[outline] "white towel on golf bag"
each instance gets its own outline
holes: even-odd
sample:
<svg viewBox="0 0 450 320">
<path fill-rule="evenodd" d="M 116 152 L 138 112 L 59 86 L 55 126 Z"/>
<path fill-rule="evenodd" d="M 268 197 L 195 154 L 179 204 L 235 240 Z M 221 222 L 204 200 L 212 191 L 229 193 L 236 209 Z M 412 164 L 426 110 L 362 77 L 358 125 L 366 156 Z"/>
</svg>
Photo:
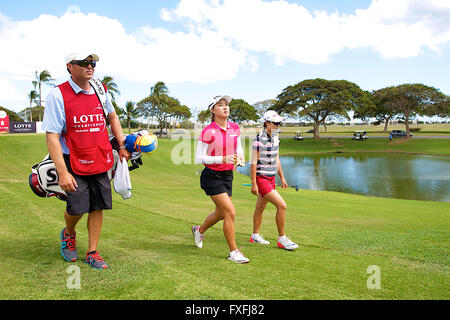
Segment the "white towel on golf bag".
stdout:
<svg viewBox="0 0 450 320">
<path fill-rule="evenodd" d="M 124 198 L 122 199 L 127 199 L 131 197 L 131 193 L 132 187 L 127 162 L 124 157 L 123 159 L 118 161 L 116 170 L 113 183 L 114 188 L 116 192 L 120 194 Z"/>
</svg>

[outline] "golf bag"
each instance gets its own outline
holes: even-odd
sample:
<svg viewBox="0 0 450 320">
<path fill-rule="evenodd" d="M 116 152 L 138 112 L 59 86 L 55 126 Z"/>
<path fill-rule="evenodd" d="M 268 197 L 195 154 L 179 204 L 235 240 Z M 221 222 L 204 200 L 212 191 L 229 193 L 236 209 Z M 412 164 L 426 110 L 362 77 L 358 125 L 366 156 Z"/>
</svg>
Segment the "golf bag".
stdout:
<svg viewBox="0 0 450 320">
<path fill-rule="evenodd" d="M 67 200 L 67 196 L 64 190 L 59 185 L 59 178 L 54 163 L 49 154 L 47 154 L 42 161 L 32 166 L 32 171 L 29 177 L 29 184 L 32 191 L 39 197 L 51 197 L 55 196 L 59 199 L 65 201 Z M 117 141 L 115 141 L 113 137 L 110 141 L 113 146 L 113 151 L 114 162 L 112 168 L 107 172 L 110 182 L 114 179 L 116 169 L 119 158 L 118 148 L 114 148 L 115 143 L 118 147 Z M 138 168 L 143 164 L 141 153 L 133 152 L 131 158 L 130 157 L 131 166 L 128 167 L 130 172 L 131 171 Z"/>
<path fill-rule="evenodd" d="M 66 194 L 59 185 L 59 181 L 58 176 L 55 165 L 48 154 L 40 163 L 36 164 L 32 167 L 32 172 L 29 176 L 29 184 L 31 189 L 37 196 L 42 197 L 50 197 L 55 196 L 59 199 L 65 201 L 67 198 Z"/>
</svg>

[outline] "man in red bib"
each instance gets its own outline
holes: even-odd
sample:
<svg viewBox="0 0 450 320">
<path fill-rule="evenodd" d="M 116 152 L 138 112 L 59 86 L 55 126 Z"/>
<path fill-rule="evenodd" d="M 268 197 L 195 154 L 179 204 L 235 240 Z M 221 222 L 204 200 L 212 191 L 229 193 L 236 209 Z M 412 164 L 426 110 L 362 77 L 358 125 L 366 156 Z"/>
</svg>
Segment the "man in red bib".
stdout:
<svg viewBox="0 0 450 320">
<path fill-rule="evenodd" d="M 108 96 L 105 103 L 106 114 L 99 98 L 89 81 L 93 78 L 96 65 L 99 58 L 96 54 L 84 53 L 75 53 L 67 56 L 66 61 L 67 70 L 71 75 L 68 81 L 54 88 L 47 97 L 43 123 L 43 127 L 46 131 L 46 137 L 48 150 L 58 172 L 59 184 L 67 195 L 67 204 L 65 214 L 66 227 L 61 231 L 61 255 L 68 261 L 73 262 L 78 258 L 75 227 L 85 213 L 89 213 L 87 223 L 89 238 L 89 248 L 84 261 L 96 269 L 107 269 L 107 265 L 97 251 L 97 247 L 102 227 L 103 217 L 103 210 L 112 209 L 111 187 L 107 172 L 113 165 L 113 156 L 107 128 L 105 114 L 109 121 L 111 131 L 119 142 L 120 149 L 119 154 L 120 158 L 128 159 L 130 155 L 123 144 L 124 138 L 120 122 Z"/>
</svg>

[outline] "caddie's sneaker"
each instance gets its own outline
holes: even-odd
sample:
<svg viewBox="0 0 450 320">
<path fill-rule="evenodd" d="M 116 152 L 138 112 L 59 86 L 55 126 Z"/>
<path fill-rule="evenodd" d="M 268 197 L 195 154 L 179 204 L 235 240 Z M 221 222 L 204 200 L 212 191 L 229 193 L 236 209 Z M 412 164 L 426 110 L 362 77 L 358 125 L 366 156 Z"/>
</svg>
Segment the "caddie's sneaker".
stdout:
<svg viewBox="0 0 450 320">
<path fill-rule="evenodd" d="M 88 252 L 86 255 L 85 263 L 86 263 L 95 269 L 107 269 L 108 267 L 108 265 L 104 262 L 102 257 L 100 256 L 98 251 L 96 250 L 97 251 Z"/>
<path fill-rule="evenodd" d="M 244 256 L 238 249 L 235 250 L 229 253 L 228 259 L 236 263 L 248 263 L 249 261 L 249 259 Z"/>
<path fill-rule="evenodd" d="M 298 246 L 298 245 L 290 240 L 286 235 L 283 236 L 278 238 L 277 242 L 277 246 L 280 248 L 282 248 L 288 250 L 293 250 L 299 247 Z"/>
<path fill-rule="evenodd" d="M 199 234 L 201 233 L 197 230 L 199 230 L 200 226 L 196 225 L 193 225 L 191 229 L 194 236 L 194 241 L 195 245 L 199 248 L 202 248 L 203 246 L 202 239 L 203 241 L 204 236 L 203 234 Z"/>
<path fill-rule="evenodd" d="M 270 244 L 270 242 L 265 240 L 260 234 L 252 234 L 250 238 L 249 242 L 263 244 Z"/>
<path fill-rule="evenodd" d="M 64 259 L 70 262 L 72 262 L 76 261 L 78 257 L 76 247 L 76 233 L 72 236 L 68 236 L 65 231 L 66 231 L 66 228 L 63 228 L 60 234 L 60 238 L 61 242 L 60 249 L 62 255 Z"/>
</svg>

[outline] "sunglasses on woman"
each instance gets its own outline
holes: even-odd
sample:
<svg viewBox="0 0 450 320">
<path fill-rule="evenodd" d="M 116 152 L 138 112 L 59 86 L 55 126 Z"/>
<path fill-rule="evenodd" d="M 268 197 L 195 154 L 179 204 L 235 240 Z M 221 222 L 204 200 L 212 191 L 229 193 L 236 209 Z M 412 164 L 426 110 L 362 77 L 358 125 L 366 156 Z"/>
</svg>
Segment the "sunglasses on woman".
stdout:
<svg viewBox="0 0 450 320">
<path fill-rule="evenodd" d="M 73 60 L 71 63 L 71 64 L 86 68 L 86 66 L 87 68 L 90 64 L 92 68 L 94 68 L 96 67 L 96 63 L 95 61 L 81 60 Z"/>
<path fill-rule="evenodd" d="M 270 122 L 273 124 L 277 126 L 278 126 L 282 123 L 280 122 Z"/>
</svg>

